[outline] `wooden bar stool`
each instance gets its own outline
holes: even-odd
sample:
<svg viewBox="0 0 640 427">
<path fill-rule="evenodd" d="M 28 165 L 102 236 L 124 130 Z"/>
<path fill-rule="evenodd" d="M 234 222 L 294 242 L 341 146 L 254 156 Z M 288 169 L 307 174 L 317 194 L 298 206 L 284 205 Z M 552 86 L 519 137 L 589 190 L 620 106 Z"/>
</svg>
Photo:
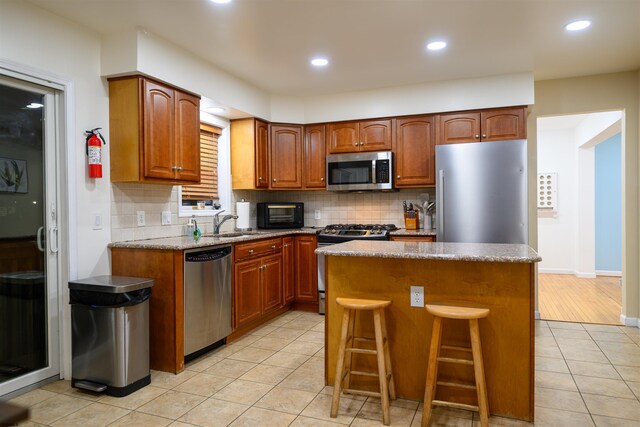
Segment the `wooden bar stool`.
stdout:
<svg viewBox="0 0 640 427">
<path fill-rule="evenodd" d="M 337 359 L 331 413 L 331 417 L 337 417 L 339 407 L 341 390 L 345 393 L 376 397 L 380 397 L 382 408 L 384 425 L 390 425 L 390 417 L 389 398 L 396 399 L 395 388 L 390 359 L 384 310 L 392 301 L 344 298 L 336 298 L 336 303 L 344 308 L 342 324 L 342 330 Z M 361 337 L 354 337 L 354 330 L 356 310 L 373 310 L 373 315 L 375 334 L 375 340 Z M 353 353 L 377 355 L 378 373 L 351 370 L 351 361 Z M 350 389 L 350 379 L 351 375 L 379 377 L 380 392 L 374 392 L 354 389 Z M 356 341 L 361 342 L 375 342 L 376 350 L 353 347 Z"/>
<path fill-rule="evenodd" d="M 434 316 L 434 320 L 429 354 L 424 401 L 424 408 L 422 422 L 422 427 L 427 427 L 429 424 L 433 405 L 450 407 L 475 411 L 479 412 L 482 427 L 488 427 L 488 402 L 479 330 L 478 319 L 486 317 L 491 312 L 488 308 L 461 306 L 445 303 L 433 303 L 425 305 L 426 310 Z M 471 348 L 441 345 L 442 322 L 443 318 L 469 321 L 471 344 Z M 438 362 L 474 365 L 475 385 L 461 383 L 449 381 L 437 381 L 438 367 Z M 437 385 L 470 389 L 475 389 L 477 394 L 478 406 L 438 400 L 434 400 Z M 462 358 L 440 357 L 440 349 L 470 352 L 473 360 Z"/>
</svg>

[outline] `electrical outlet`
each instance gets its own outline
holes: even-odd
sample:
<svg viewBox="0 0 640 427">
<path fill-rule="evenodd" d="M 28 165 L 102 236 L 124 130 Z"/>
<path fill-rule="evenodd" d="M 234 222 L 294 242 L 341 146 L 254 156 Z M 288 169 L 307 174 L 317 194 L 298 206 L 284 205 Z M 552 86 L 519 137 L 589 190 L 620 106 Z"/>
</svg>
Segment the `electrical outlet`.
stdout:
<svg viewBox="0 0 640 427">
<path fill-rule="evenodd" d="M 137 226 L 145 226 L 145 211 L 138 211 L 136 212 Z"/>
<path fill-rule="evenodd" d="M 171 223 L 171 212 L 169 211 L 162 211 L 162 225 L 170 225 Z"/>
<path fill-rule="evenodd" d="M 420 286 L 411 286 L 410 299 L 410 306 L 413 307 L 419 307 L 424 308 L 424 287 Z"/>
<path fill-rule="evenodd" d="M 314 219 L 317 220 L 321 219 L 321 211 L 319 210 L 315 210 L 314 213 Z"/>
</svg>

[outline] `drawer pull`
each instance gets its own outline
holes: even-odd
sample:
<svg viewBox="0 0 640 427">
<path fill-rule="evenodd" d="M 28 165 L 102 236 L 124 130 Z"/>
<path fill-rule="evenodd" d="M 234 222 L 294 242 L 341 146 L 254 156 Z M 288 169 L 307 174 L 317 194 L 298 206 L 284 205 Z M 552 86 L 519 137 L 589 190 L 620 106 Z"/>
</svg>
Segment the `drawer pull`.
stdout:
<svg viewBox="0 0 640 427">
<path fill-rule="evenodd" d="M 272 249 L 276 249 L 276 245 L 272 245 L 271 247 Z"/>
<path fill-rule="evenodd" d="M 321 176 L 320 181 L 324 181 L 325 179 L 326 178 L 322 177 Z"/>
<path fill-rule="evenodd" d="M 249 254 L 253 254 L 254 252 L 254 250 L 253 249 L 249 249 L 248 252 Z"/>
<path fill-rule="evenodd" d="M 487 138 L 487 135 L 486 134 L 482 134 L 482 138 Z"/>
</svg>

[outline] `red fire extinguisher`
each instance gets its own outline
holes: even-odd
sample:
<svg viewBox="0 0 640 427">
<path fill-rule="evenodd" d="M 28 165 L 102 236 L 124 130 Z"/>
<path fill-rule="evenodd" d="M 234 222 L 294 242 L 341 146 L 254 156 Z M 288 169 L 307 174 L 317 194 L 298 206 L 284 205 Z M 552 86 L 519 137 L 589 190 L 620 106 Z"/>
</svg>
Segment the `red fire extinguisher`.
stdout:
<svg viewBox="0 0 640 427">
<path fill-rule="evenodd" d="M 95 128 L 85 132 L 86 136 L 86 147 L 88 167 L 89 177 L 92 178 L 102 178 L 102 145 L 107 143 L 99 132 L 100 128 Z"/>
</svg>

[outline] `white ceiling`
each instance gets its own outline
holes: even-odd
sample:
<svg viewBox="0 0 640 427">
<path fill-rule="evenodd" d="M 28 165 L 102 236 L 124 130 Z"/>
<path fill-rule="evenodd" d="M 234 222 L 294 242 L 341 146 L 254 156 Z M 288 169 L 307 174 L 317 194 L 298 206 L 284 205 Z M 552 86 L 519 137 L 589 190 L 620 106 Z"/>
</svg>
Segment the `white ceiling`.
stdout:
<svg viewBox="0 0 640 427">
<path fill-rule="evenodd" d="M 640 0 L 236 0 L 222 5 L 206 0 L 30 0 L 43 8 L 83 24 L 106 36 L 136 27 L 141 27 L 198 55 L 219 67 L 271 93 L 292 96 L 312 96 L 436 81 L 533 71 L 536 80 L 640 69 Z M 562 28 L 565 23 L 578 18 L 590 18 L 594 24 L 584 32 L 568 33 Z M 426 42 L 436 38 L 446 39 L 449 45 L 446 50 L 434 54 L 425 51 Z M 330 65 L 323 69 L 314 69 L 308 64 L 311 57 L 322 54 L 330 59 Z"/>
</svg>

